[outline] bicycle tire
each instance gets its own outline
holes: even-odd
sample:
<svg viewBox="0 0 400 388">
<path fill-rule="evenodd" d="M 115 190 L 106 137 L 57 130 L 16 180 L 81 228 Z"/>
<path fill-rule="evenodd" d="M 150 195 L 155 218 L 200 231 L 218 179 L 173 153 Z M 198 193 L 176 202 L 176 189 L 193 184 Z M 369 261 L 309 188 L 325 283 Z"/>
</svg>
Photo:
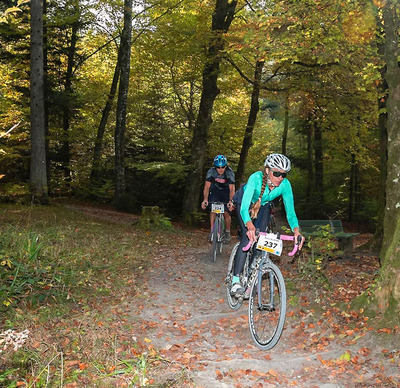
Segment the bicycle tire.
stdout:
<svg viewBox="0 0 400 388">
<path fill-rule="evenodd" d="M 215 262 L 217 257 L 218 241 L 218 235 L 219 225 L 220 221 L 218 217 L 216 217 L 213 228 L 212 237 L 212 261 Z"/>
<path fill-rule="evenodd" d="M 232 280 L 234 269 L 234 261 L 236 253 L 240 243 L 236 243 L 232 250 L 229 260 L 228 265 L 228 270 L 226 280 L 226 288 L 227 298 L 228 304 L 231 309 L 235 311 L 239 309 L 242 306 L 243 302 L 243 298 L 235 298 L 237 297 L 231 295 L 230 291 L 232 284 Z"/>
<path fill-rule="evenodd" d="M 268 350 L 274 347 L 280 339 L 283 330 L 286 314 L 286 290 L 283 276 L 280 270 L 275 264 L 268 262 L 263 265 L 256 277 L 251 288 L 249 302 L 249 326 L 252 337 L 257 347 L 263 350 Z M 271 280 L 273 285 L 273 295 L 271 299 Z M 258 303 L 260 293 L 261 305 L 259 308 Z"/>
<path fill-rule="evenodd" d="M 218 227 L 218 231 L 217 250 L 217 254 L 222 254 L 222 252 L 224 241 L 224 221 L 222 216 L 220 219 L 220 221 Z"/>
</svg>

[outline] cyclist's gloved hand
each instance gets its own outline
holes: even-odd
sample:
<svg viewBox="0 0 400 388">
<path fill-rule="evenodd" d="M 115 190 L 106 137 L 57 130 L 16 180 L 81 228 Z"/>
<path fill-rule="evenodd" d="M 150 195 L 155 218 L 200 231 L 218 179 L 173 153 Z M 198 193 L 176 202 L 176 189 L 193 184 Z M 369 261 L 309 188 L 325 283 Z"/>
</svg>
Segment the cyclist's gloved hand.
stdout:
<svg viewBox="0 0 400 388">
<path fill-rule="evenodd" d="M 208 201 L 206 200 L 204 200 L 201 205 L 202 209 L 205 210 L 206 209 L 208 205 Z"/>
<path fill-rule="evenodd" d="M 230 211 L 232 211 L 234 208 L 235 207 L 232 201 L 232 200 L 228 202 L 227 206 Z"/>
</svg>

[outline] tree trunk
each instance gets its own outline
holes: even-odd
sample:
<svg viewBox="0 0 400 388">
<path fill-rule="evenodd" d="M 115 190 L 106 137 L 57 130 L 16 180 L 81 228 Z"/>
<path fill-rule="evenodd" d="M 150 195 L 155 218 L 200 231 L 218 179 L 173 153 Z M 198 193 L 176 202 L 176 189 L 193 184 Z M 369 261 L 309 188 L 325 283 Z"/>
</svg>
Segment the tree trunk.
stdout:
<svg viewBox="0 0 400 388">
<path fill-rule="evenodd" d="M 47 182 L 48 192 L 51 193 L 50 180 L 50 166 L 49 147 L 50 143 L 49 138 L 49 98 L 50 90 L 48 74 L 48 49 L 47 51 L 48 44 L 47 22 L 44 22 L 43 29 L 43 45 L 44 67 L 44 97 L 45 131 L 45 144 L 46 160 Z M 47 12 L 47 0 L 43 0 L 43 12 L 44 20 L 47 20 L 46 16 Z"/>
<path fill-rule="evenodd" d="M 120 78 L 116 117 L 115 142 L 115 184 L 114 203 L 117 208 L 120 208 L 122 204 L 122 199 L 125 193 L 125 175 L 124 152 L 124 139 L 126 124 L 127 101 L 129 85 L 131 46 L 132 34 L 132 6 L 133 0 L 124 0 L 124 25 L 121 37 L 120 51 L 118 57 L 120 61 Z"/>
<path fill-rule="evenodd" d="M 348 213 L 348 217 L 349 221 L 352 221 L 353 217 L 353 212 L 354 194 L 354 190 L 355 170 L 355 154 L 351 154 L 350 172 L 349 191 L 349 198 Z"/>
<path fill-rule="evenodd" d="M 315 209 L 314 196 L 315 178 L 314 174 L 313 151 L 313 129 L 311 124 L 307 119 L 306 123 L 307 137 L 307 168 L 308 172 L 307 177 L 306 199 L 306 203 L 310 204 L 310 209 Z"/>
<path fill-rule="evenodd" d="M 105 129 L 112 106 L 117 89 L 118 81 L 120 74 L 120 70 L 119 61 L 118 59 L 116 65 L 108 99 L 102 113 L 102 117 L 98 129 L 94 148 L 93 159 L 91 174 L 91 186 L 95 187 L 99 185 L 99 179 L 100 163 L 102 148 L 103 140 Z"/>
<path fill-rule="evenodd" d="M 212 34 L 208 46 L 206 61 L 203 68 L 202 81 L 202 92 L 198 114 L 195 125 L 191 144 L 190 163 L 185 190 L 183 202 L 183 218 L 185 222 L 191 223 L 193 214 L 197 211 L 199 203 L 199 197 L 202 183 L 202 176 L 205 158 L 207 144 L 208 130 L 212 122 L 212 111 L 215 100 L 220 91 L 217 86 L 217 80 L 220 70 L 220 63 L 222 58 L 224 46 L 224 40 L 223 36 L 228 30 L 234 16 L 237 0 L 216 0 L 216 4 L 212 19 Z"/>
<path fill-rule="evenodd" d="M 255 68 L 253 88 L 251 98 L 251 105 L 242 145 L 239 162 L 237 168 L 235 180 L 237 189 L 243 181 L 245 167 L 249 150 L 252 144 L 252 137 L 257 117 L 259 110 L 259 99 L 260 87 L 262 72 L 264 64 L 264 61 L 257 61 Z"/>
<path fill-rule="evenodd" d="M 390 321 L 398 320 L 398 313 L 400 309 L 400 204 L 399 196 L 400 190 L 400 68 L 398 63 L 399 51 L 399 39 L 400 21 L 398 14 L 400 5 L 397 0 L 387 0 L 383 10 L 385 34 L 385 49 L 386 71 L 385 76 L 388 86 L 388 93 L 387 108 L 388 116 L 387 125 L 388 141 L 387 145 L 388 155 L 386 189 L 386 201 L 383 228 L 383 242 L 380 255 L 382 266 L 375 294 L 379 311 L 384 314 L 385 318 Z"/>
<path fill-rule="evenodd" d="M 47 177 L 46 168 L 45 133 L 44 85 L 44 69 L 43 46 L 43 7 L 42 0 L 31 0 L 31 38 L 30 53 L 31 67 L 30 82 L 31 96 L 30 100 L 31 132 L 31 148 L 30 171 L 30 178 L 32 202 L 47 203 L 48 199 Z"/>
<path fill-rule="evenodd" d="M 282 154 L 285 155 L 286 155 L 287 151 L 287 140 L 289 124 L 289 103 L 287 95 L 285 99 L 284 114 L 284 128 L 282 138 Z"/>
<path fill-rule="evenodd" d="M 65 98 L 63 112 L 63 138 L 61 152 L 61 156 L 63 168 L 64 176 L 67 181 L 71 181 L 70 162 L 70 140 L 69 131 L 71 116 L 71 108 L 73 91 L 72 87 L 72 83 L 74 60 L 75 55 L 76 51 L 76 45 L 78 38 L 77 34 L 79 25 L 79 21 L 75 21 L 72 25 L 71 40 L 70 46 L 68 49 L 68 56 L 67 69 L 65 81 Z"/>
<path fill-rule="evenodd" d="M 387 146 L 388 142 L 387 129 L 387 106 L 386 108 L 387 94 L 378 100 L 379 116 L 378 122 L 379 138 L 380 162 L 380 170 L 379 186 L 380 188 L 378 200 L 377 224 L 374 236 L 368 244 L 369 249 L 376 251 L 380 250 L 382 246 L 383 236 L 383 222 L 385 210 L 386 192 L 387 164 Z M 379 90 L 382 95 L 388 87 L 382 70 L 382 81 Z"/>
<path fill-rule="evenodd" d="M 323 151 L 322 136 L 322 132 L 318 124 L 315 122 L 314 129 L 314 144 L 315 166 L 315 192 L 317 204 L 320 208 L 324 202 L 324 197 L 323 174 Z"/>
<path fill-rule="evenodd" d="M 354 214 L 358 214 L 360 209 L 361 197 L 360 182 L 359 175 L 360 177 L 359 170 L 360 170 L 358 161 L 356 161 L 354 168 L 355 168 L 354 175 L 354 191 L 355 195 L 354 202 Z"/>
</svg>

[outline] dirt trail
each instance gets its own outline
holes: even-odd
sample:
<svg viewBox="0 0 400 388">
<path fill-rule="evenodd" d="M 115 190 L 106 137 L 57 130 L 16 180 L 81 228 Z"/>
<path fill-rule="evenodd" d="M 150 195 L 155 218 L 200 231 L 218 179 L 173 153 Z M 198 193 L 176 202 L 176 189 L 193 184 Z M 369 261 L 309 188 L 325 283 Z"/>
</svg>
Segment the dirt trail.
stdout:
<svg viewBox="0 0 400 388">
<path fill-rule="evenodd" d="M 253 344 L 248 326 L 247 301 L 237 312 L 230 310 L 226 300 L 225 274 L 230 252 L 236 241 L 235 237 L 214 264 L 211 260 L 211 246 L 206 243 L 207 231 L 193 231 L 193 246 L 179 246 L 179 235 L 175 241 L 176 247 L 157 247 L 151 270 L 143 275 L 145 287 L 133 300 L 117 307 L 122 311 L 130 313 L 129 331 L 134 333 L 134 339 L 150 343 L 169 363 L 152 372 L 156 386 L 178 380 L 180 375 L 185 374 L 191 379 L 185 386 L 198 387 L 287 387 L 291 386 L 328 388 L 341 387 L 400 387 L 400 338 L 398 329 L 380 331 L 370 328 L 368 322 L 362 315 L 339 308 L 338 302 L 347 302 L 368 286 L 377 268 L 377 259 L 373 256 L 356 256 L 330 263 L 328 271 L 332 285 L 331 291 L 316 296 L 312 286 L 300 281 L 294 264 L 290 264 L 287 256 L 282 256 L 279 265 L 287 282 L 288 311 L 284 330 L 281 339 L 271 351 L 261 351 Z M 119 213 L 96 211 L 91 215 L 115 222 L 132 222 L 133 217 L 124 217 Z M 86 209 L 84 213 L 89 214 L 94 211 Z"/>
<path fill-rule="evenodd" d="M 329 313 L 322 317 L 323 309 L 319 312 L 309 309 L 307 291 L 297 299 L 300 305 L 289 306 L 285 329 L 277 346 L 269 351 L 261 351 L 253 344 L 248 326 L 247 302 L 237 312 L 231 311 L 226 301 L 225 274 L 230 251 L 236 241 L 232 241 L 215 263 L 211 262 L 211 248 L 205 244 L 203 249 L 184 249 L 178 254 L 174 251 L 163 251 L 148 277 L 148 286 L 152 296 L 135 317 L 138 321 L 137 331 L 152 341 L 165 357 L 189 368 L 195 387 L 251 387 L 300 386 L 309 387 L 400 386 L 399 357 L 398 349 L 386 349 L 393 356 L 389 359 L 380 344 L 372 343 L 374 339 L 367 330 L 360 338 L 348 328 L 337 334 L 329 327 L 333 321 Z M 291 275 L 287 268 L 289 264 L 282 261 L 282 266 L 285 277 Z M 352 360 L 340 360 L 347 351 Z M 288 289 L 288 299 L 292 300 L 297 297 Z M 164 378 L 172 377 L 165 373 Z M 172 368 L 171 374 L 176 373 Z"/>
</svg>

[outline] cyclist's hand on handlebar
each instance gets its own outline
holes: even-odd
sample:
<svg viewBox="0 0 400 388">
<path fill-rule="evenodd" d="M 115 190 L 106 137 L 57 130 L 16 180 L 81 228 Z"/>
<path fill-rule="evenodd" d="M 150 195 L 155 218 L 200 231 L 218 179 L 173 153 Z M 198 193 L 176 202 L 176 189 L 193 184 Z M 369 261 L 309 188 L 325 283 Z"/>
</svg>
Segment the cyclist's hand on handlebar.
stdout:
<svg viewBox="0 0 400 388">
<path fill-rule="evenodd" d="M 204 211 L 206 209 L 208 205 L 208 201 L 206 200 L 205 200 L 201 203 L 201 207 Z"/>
<path fill-rule="evenodd" d="M 233 202 L 231 201 L 233 200 L 230 200 L 227 205 L 228 208 L 231 212 L 234 208 L 235 207 Z"/>
<path fill-rule="evenodd" d="M 298 242 L 299 242 L 299 246 L 298 250 L 300 251 L 301 250 L 305 240 L 305 237 L 301 235 L 299 231 L 295 231 L 294 233 L 295 241 Z"/>
<path fill-rule="evenodd" d="M 247 230 L 246 234 L 250 241 L 255 241 L 256 239 L 256 229 L 254 225 L 251 221 L 248 221 L 246 225 L 247 229 Z"/>
</svg>

